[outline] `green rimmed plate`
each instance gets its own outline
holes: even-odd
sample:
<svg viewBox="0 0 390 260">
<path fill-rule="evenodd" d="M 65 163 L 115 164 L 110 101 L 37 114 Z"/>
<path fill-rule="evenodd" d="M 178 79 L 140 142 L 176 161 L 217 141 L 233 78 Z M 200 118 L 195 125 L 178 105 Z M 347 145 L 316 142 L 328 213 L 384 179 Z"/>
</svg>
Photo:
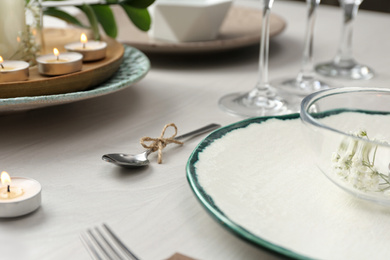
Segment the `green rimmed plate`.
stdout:
<svg viewBox="0 0 390 260">
<path fill-rule="evenodd" d="M 9 112 L 26 110 L 74 102 L 92 98 L 109 94 L 126 88 L 141 80 L 147 74 L 150 69 L 150 60 L 139 50 L 129 46 L 125 46 L 125 52 L 123 57 L 123 61 L 118 70 L 109 80 L 90 90 L 80 91 L 63 94 L 26 97 L 8 98 L 4 98 L 0 99 L 0 112 Z"/>
<path fill-rule="evenodd" d="M 390 214 L 390 208 L 366 202 L 349 195 L 329 181 L 315 165 L 313 155 L 308 146 L 303 126 L 298 114 L 282 116 L 255 118 L 242 121 L 216 130 L 203 140 L 196 148 L 187 162 L 187 177 L 194 194 L 209 214 L 221 225 L 235 235 L 257 246 L 288 257 L 300 259 L 369 259 L 373 257 L 386 260 L 389 254 L 386 243 L 390 238 L 388 221 Z M 340 117 L 341 122 L 346 120 Z"/>
<path fill-rule="evenodd" d="M 223 208 L 219 207 L 210 194 L 208 194 L 209 191 L 203 187 L 199 179 L 199 174 L 208 174 L 206 173 L 199 173 L 197 165 L 201 159 L 200 155 L 217 140 L 223 140 L 230 132 L 248 127 L 253 124 L 260 124 L 268 120 L 277 118 L 280 120 L 294 120 L 299 119 L 299 113 L 290 115 L 275 117 L 268 117 L 254 118 L 238 122 L 219 129 L 213 132 L 200 143 L 189 158 L 186 169 L 187 173 L 187 178 L 191 187 L 197 198 L 211 216 L 220 224 L 235 235 L 255 245 L 290 257 L 299 258 L 305 258 L 305 257 L 292 251 L 277 245 L 255 234 L 250 230 L 241 225 L 240 223 L 233 220 L 225 213 Z"/>
</svg>

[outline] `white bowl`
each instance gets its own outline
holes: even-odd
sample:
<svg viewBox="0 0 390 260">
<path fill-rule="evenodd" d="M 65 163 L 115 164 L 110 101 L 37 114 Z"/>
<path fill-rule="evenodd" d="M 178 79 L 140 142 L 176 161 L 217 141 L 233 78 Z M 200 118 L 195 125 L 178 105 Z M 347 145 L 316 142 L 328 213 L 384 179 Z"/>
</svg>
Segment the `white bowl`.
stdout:
<svg viewBox="0 0 390 260">
<path fill-rule="evenodd" d="M 220 27 L 226 15 L 232 4 L 232 0 L 157 0 L 150 10 L 152 17 L 152 26 L 149 35 L 154 39 L 173 42 L 181 42 L 204 41 L 217 39 Z"/>
</svg>

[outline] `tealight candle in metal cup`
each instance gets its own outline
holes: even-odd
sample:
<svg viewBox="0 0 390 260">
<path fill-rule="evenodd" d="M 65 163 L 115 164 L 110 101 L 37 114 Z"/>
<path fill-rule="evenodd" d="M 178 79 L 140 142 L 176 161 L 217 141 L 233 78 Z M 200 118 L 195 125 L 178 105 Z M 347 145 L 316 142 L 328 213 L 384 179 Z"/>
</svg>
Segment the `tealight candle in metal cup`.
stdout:
<svg viewBox="0 0 390 260">
<path fill-rule="evenodd" d="M 12 60 L 6 61 L 3 60 L 2 56 L 0 56 L 0 83 L 2 82 L 6 82 L 23 81 L 28 80 L 29 76 L 29 65 L 27 62 L 21 61 L 16 61 Z"/>
<path fill-rule="evenodd" d="M 79 53 L 73 52 L 60 53 L 57 48 L 53 48 L 53 54 L 48 54 L 37 57 L 38 70 L 40 74 L 52 76 L 61 75 L 67 74 L 79 71 L 82 69 L 82 60 L 83 56 Z"/>
<path fill-rule="evenodd" d="M 67 51 L 76 52 L 81 53 L 83 56 L 83 61 L 94 61 L 103 59 L 106 57 L 107 43 L 102 41 L 88 41 L 88 40 L 87 36 L 83 33 L 80 37 L 80 42 L 76 42 L 68 44 L 64 46 Z"/>
<path fill-rule="evenodd" d="M 3 171 L 1 174 L 0 199 L 0 218 L 5 218 L 22 216 L 32 212 L 39 208 L 41 204 L 41 185 L 35 180 L 29 178 L 21 177 L 13 177 L 11 178 L 7 172 Z"/>
</svg>

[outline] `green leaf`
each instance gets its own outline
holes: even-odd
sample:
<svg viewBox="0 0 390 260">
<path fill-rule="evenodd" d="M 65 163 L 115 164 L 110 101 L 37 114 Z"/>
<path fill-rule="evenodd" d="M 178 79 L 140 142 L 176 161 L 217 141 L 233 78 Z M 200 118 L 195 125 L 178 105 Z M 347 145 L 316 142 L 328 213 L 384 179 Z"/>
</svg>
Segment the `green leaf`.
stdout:
<svg viewBox="0 0 390 260">
<path fill-rule="evenodd" d="M 81 6 L 77 6 L 80 10 L 84 12 L 88 19 L 92 30 L 93 31 L 93 35 L 95 40 L 100 40 L 100 36 L 98 24 L 98 20 L 94 11 L 90 5 L 84 4 Z"/>
<path fill-rule="evenodd" d="M 155 0 L 124 0 L 122 3 L 126 5 L 128 5 L 137 8 L 146 8 L 155 2 Z"/>
<path fill-rule="evenodd" d="M 113 38 L 116 38 L 117 34 L 117 27 L 113 12 L 112 12 L 111 8 L 107 5 L 93 5 L 91 6 L 99 22 L 102 26 L 104 30 L 107 35 Z"/>
<path fill-rule="evenodd" d="M 146 9 L 135 8 L 126 4 L 120 4 L 130 19 L 136 27 L 143 31 L 148 31 L 150 28 L 151 23 L 151 19 L 148 10 Z"/>
<path fill-rule="evenodd" d="M 63 11 L 55 8 L 49 8 L 45 10 L 44 9 L 44 14 L 47 15 L 54 17 L 55 17 L 64 21 L 81 27 L 86 28 L 86 26 L 82 24 L 79 20 L 66 12 Z"/>
</svg>

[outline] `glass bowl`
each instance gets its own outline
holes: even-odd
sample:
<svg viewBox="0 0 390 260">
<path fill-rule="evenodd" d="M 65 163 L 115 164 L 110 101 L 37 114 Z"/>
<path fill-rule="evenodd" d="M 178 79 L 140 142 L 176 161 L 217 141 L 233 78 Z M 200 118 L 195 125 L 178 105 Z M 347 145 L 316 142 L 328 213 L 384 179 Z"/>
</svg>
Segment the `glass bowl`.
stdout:
<svg viewBox="0 0 390 260">
<path fill-rule="evenodd" d="M 390 205 L 390 181 L 389 174 L 390 152 L 390 89 L 356 88 L 339 88 L 317 92 L 305 97 L 301 104 L 300 116 L 304 124 L 307 138 L 314 152 L 317 166 L 331 181 L 344 190 L 357 197 L 382 204 Z"/>
</svg>

